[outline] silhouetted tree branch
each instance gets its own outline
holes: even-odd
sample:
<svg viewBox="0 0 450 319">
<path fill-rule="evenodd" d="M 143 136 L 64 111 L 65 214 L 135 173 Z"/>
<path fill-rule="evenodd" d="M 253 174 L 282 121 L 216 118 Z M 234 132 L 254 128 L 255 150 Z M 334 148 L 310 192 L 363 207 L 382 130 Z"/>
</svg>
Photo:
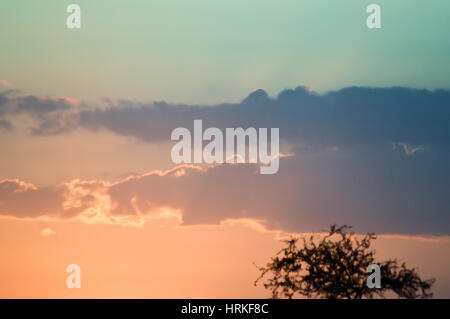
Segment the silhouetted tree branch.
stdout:
<svg viewBox="0 0 450 319">
<path fill-rule="evenodd" d="M 302 238 L 303 248 L 297 248 L 298 238 L 293 238 L 284 241 L 287 245 L 264 267 L 258 267 L 261 272 L 260 277 L 255 281 L 255 285 L 266 276 L 270 276 L 264 283 L 265 288 L 271 290 L 273 298 L 292 298 L 296 295 L 302 295 L 311 298 L 347 298 L 352 299 L 384 297 L 386 292 L 391 291 L 401 298 L 429 298 L 433 296 L 430 291 L 435 279 L 422 280 L 415 269 L 408 269 L 403 262 L 400 266 L 396 260 L 389 260 L 381 262 L 376 262 L 374 257 L 375 251 L 370 249 L 371 243 L 377 237 L 372 233 L 368 233 L 361 239 L 356 238 L 353 232 L 348 231 L 351 227 L 345 225 L 340 227 L 332 225 L 328 234 L 319 239 L 313 236 Z M 381 271 L 381 288 L 369 288 L 366 281 L 370 273 L 365 272 L 370 264 L 379 264 Z"/>
</svg>

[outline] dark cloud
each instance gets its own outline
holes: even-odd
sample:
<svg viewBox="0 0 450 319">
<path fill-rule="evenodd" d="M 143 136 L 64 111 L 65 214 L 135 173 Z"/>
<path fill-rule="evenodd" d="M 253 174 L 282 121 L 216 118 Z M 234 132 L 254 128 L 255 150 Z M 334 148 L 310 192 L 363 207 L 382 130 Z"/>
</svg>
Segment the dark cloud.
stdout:
<svg viewBox="0 0 450 319">
<path fill-rule="evenodd" d="M 0 129 L 11 131 L 14 127 L 10 120 L 5 117 L 13 118 L 15 116 L 24 114 L 35 120 L 37 126 L 30 128 L 31 133 L 35 135 L 49 135 L 60 134 L 74 129 L 78 124 L 76 112 L 82 108 L 75 108 L 75 103 L 72 99 L 29 96 L 17 96 L 15 90 L 0 92 Z"/>
<path fill-rule="evenodd" d="M 3 131 L 3 132 L 8 131 L 12 131 L 14 127 L 12 123 L 10 121 L 3 119 L 0 118 L 0 132 Z"/>
<path fill-rule="evenodd" d="M 43 215 L 52 216 L 58 214 L 62 211 L 63 195 L 63 190 L 59 188 L 43 187 L 45 188 L 35 188 L 33 185 L 25 184 L 17 180 L 5 180 L 0 182 L 0 215 L 9 215 L 17 217 L 38 217 Z"/>
<path fill-rule="evenodd" d="M 268 228 L 297 232 L 322 230 L 332 223 L 344 223 L 357 226 L 357 231 L 373 231 L 380 233 L 450 235 L 450 220 L 448 198 L 450 187 L 450 175 L 447 167 L 450 156 L 435 158 L 423 154 L 408 156 L 401 152 L 385 152 L 378 150 L 343 152 L 334 150 L 305 154 L 281 159 L 279 173 L 272 175 L 260 175 L 257 164 L 224 164 L 206 168 L 182 166 L 164 173 L 154 172 L 125 179 L 116 183 L 110 184 L 99 181 L 76 181 L 53 188 L 46 187 L 38 188 L 16 181 L 0 181 L 0 214 L 19 217 L 53 216 L 59 218 L 79 218 L 88 223 L 99 222 L 127 223 L 144 221 L 164 207 L 181 212 L 184 225 L 215 224 L 228 219 L 250 218 L 265 221 Z"/>
<path fill-rule="evenodd" d="M 240 103 L 209 106 L 170 104 L 163 102 L 145 104 L 126 101 L 117 102 L 104 109 L 86 109 L 77 113 L 67 127 L 72 128 L 77 125 L 92 130 L 107 129 L 117 134 L 134 137 L 149 142 L 168 141 L 172 130 L 177 127 L 192 128 L 194 119 L 202 119 L 205 127 L 215 126 L 220 128 L 233 127 L 280 127 L 280 137 L 291 142 L 325 146 L 337 146 L 401 142 L 413 145 L 438 145 L 448 148 L 450 141 L 450 91 L 444 90 L 430 91 L 397 87 L 391 88 L 375 88 L 353 87 L 320 95 L 302 87 L 282 91 L 276 98 L 271 98 L 262 90 L 256 90 Z M 47 127 L 53 126 L 46 122 L 41 128 L 41 133 L 45 132 Z M 63 123 L 56 123 L 60 128 Z"/>
<path fill-rule="evenodd" d="M 63 219 L 73 217 L 82 212 L 94 203 L 92 196 L 88 194 L 79 195 L 76 190 L 67 185 L 63 184 L 59 186 L 51 187 L 37 187 L 31 184 L 26 183 L 19 180 L 2 180 L 0 183 L 0 215 L 17 217 L 22 218 L 33 218 L 45 216 Z M 80 182 L 79 188 L 84 186 Z"/>
<path fill-rule="evenodd" d="M 137 214 L 158 207 L 170 206 L 183 211 L 183 224 L 215 224 L 225 219 L 236 218 L 250 218 L 267 220 L 269 228 L 297 231 L 321 230 L 327 225 L 334 223 L 345 223 L 357 226 L 359 231 L 375 231 L 380 233 L 427 234 L 450 234 L 450 217 L 448 213 L 448 191 L 450 187 L 450 174 L 441 170 L 450 157 L 443 158 L 437 163 L 434 159 L 405 157 L 402 153 L 380 154 L 376 151 L 341 153 L 328 150 L 327 154 L 319 153 L 282 159 L 279 173 L 272 175 L 259 175 L 256 164 L 221 165 L 206 171 L 182 168 L 163 176 L 155 174 L 128 180 L 110 187 L 109 193 L 113 202 L 113 214 Z M 181 170 L 186 174 L 178 174 Z"/>
<path fill-rule="evenodd" d="M 117 134 L 133 137 L 149 142 L 168 141 L 172 130 L 178 127 L 192 128 L 194 119 L 202 119 L 205 127 L 215 126 L 223 129 L 227 127 L 280 127 L 280 137 L 291 142 L 322 146 L 335 146 L 358 145 L 401 142 L 410 145 L 437 145 L 447 148 L 450 144 L 450 91 L 446 90 L 431 91 L 398 87 L 381 88 L 352 87 L 323 94 L 318 94 L 304 87 L 282 91 L 276 98 L 270 98 L 264 90 L 255 90 L 240 103 L 204 106 L 194 105 L 170 104 L 163 102 L 156 102 L 148 104 L 122 100 L 115 102 L 104 100 L 109 106 L 105 108 L 81 107 L 75 110 L 67 99 L 36 98 L 32 96 L 16 98 L 0 95 L 0 110 L 5 109 L 4 105 L 15 103 L 15 107 L 10 109 L 8 113 L 25 113 L 38 119 L 40 124 L 32 129 L 32 133 L 40 135 L 59 134 L 80 127 L 92 130 L 106 129 Z"/>
<path fill-rule="evenodd" d="M 56 99 L 46 98 L 40 98 L 33 96 L 27 96 L 14 99 L 16 100 L 17 105 L 14 111 L 20 113 L 25 113 L 31 115 L 35 117 L 44 119 L 48 114 L 55 113 L 60 113 L 69 110 L 72 106 L 66 99 L 60 98 Z"/>
</svg>

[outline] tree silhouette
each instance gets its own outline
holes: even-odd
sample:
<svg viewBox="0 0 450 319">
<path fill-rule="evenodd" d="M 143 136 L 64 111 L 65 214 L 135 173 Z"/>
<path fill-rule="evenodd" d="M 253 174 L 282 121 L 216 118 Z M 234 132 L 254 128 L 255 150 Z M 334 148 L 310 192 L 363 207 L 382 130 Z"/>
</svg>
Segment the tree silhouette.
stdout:
<svg viewBox="0 0 450 319">
<path fill-rule="evenodd" d="M 400 298 L 432 298 L 430 290 L 435 280 L 434 279 L 422 280 L 415 269 L 409 269 L 403 262 L 400 266 L 396 259 L 379 262 L 375 261 L 375 251 L 370 248 L 372 240 L 377 239 L 373 233 L 369 233 L 359 240 L 349 231 L 350 227 L 345 225 L 340 227 L 332 225 L 327 235 L 317 238 L 313 235 L 308 238 L 303 237 L 303 248 L 297 248 L 298 238 L 292 238 L 284 241 L 287 246 L 280 251 L 265 267 L 258 267 L 261 272 L 260 276 L 255 282 L 255 286 L 268 275 L 269 277 L 264 283 L 264 287 L 271 290 L 272 298 L 292 298 L 297 295 L 301 295 L 311 298 L 343 298 L 354 299 L 384 297 L 387 292 L 392 292 Z M 367 267 L 372 264 L 377 264 L 381 271 L 381 288 L 368 288 L 367 279 L 370 275 L 367 271 Z"/>
</svg>

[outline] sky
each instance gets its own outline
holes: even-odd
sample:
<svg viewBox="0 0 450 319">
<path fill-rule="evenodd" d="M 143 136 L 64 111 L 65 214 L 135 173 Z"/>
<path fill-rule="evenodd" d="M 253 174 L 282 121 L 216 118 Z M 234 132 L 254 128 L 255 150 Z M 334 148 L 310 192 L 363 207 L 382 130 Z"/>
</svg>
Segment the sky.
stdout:
<svg viewBox="0 0 450 319">
<path fill-rule="evenodd" d="M 263 265 L 281 248 L 281 237 L 324 232 L 333 223 L 353 225 L 357 235 L 372 231 L 380 235 L 375 245 L 379 259 L 396 258 L 417 269 L 424 278 L 436 277 L 435 297 L 450 298 L 450 203 L 450 42 L 448 35 L 449 1 L 377 1 L 381 8 L 382 29 L 368 29 L 366 23 L 368 1 L 234 1 L 165 1 L 77 1 L 81 8 L 81 29 L 66 28 L 66 7 L 73 1 L 44 1 L 3 0 L 0 4 L 0 255 L 0 298 L 266 298 L 271 294 L 253 283 L 259 273 L 254 264 Z M 214 164 L 175 164 L 171 158 L 171 130 L 182 126 L 192 130 L 195 119 L 201 119 L 204 127 L 280 128 L 279 170 L 274 175 L 260 175 L 260 163 Z M 66 288 L 66 266 L 77 263 L 82 269 L 82 288 Z"/>
<path fill-rule="evenodd" d="M 66 7 L 72 1 L 46 0 L 40 1 L 4 0 L 0 14 L 0 25 L 2 76 L 12 84 L 30 94 L 58 96 L 72 96 L 84 99 L 115 98 L 134 99 L 144 101 L 163 100 L 180 103 L 209 103 L 236 102 L 255 88 L 265 88 L 272 96 L 284 89 L 304 85 L 312 86 L 318 93 L 354 85 L 369 86 L 405 86 L 419 88 L 448 88 L 449 65 L 448 18 L 450 4 L 444 0 L 422 1 L 418 0 L 378 1 L 382 9 L 382 28 L 374 32 L 365 26 L 367 1 L 352 0 L 340 1 L 249 0 L 245 1 L 177 0 L 128 1 L 118 0 L 78 1 L 82 10 L 82 27 L 78 30 L 65 29 Z"/>
</svg>

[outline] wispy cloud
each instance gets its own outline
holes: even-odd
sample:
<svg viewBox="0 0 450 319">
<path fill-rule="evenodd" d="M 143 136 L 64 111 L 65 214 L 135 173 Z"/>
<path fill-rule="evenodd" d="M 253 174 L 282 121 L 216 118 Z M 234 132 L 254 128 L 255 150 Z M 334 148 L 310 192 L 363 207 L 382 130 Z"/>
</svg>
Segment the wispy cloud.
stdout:
<svg viewBox="0 0 450 319">
<path fill-rule="evenodd" d="M 49 237 L 56 234 L 56 232 L 52 229 L 49 227 L 46 228 L 40 231 L 41 236 L 45 237 Z"/>
<path fill-rule="evenodd" d="M 393 149 L 400 149 L 406 154 L 404 155 L 410 156 L 414 155 L 416 152 L 420 152 L 425 151 L 425 148 L 423 147 L 416 147 L 409 145 L 405 144 L 407 143 L 395 142 L 397 143 L 393 143 Z"/>
</svg>

